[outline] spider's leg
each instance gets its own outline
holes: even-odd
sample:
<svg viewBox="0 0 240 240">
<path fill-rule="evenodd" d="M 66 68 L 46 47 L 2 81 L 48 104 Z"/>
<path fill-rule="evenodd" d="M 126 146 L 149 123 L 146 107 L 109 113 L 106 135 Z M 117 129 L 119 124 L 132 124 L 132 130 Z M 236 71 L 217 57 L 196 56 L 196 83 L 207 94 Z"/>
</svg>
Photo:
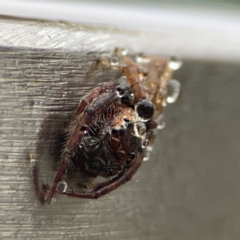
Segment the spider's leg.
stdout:
<svg viewBox="0 0 240 240">
<path fill-rule="evenodd" d="M 50 203 L 52 199 L 55 192 L 56 192 L 57 184 L 61 181 L 63 176 L 66 171 L 71 160 L 71 159 L 70 155 L 64 153 L 62 159 L 62 163 L 53 181 L 53 183 L 51 187 L 47 193 L 47 198 L 46 196 L 45 202 Z M 42 191 L 44 190 L 43 188 Z"/>
<path fill-rule="evenodd" d="M 33 167 L 32 171 L 33 177 L 33 182 L 36 195 L 38 196 L 39 192 L 40 192 L 39 185 L 39 169 L 38 162 L 36 162 Z"/>
<path fill-rule="evenodd" d="M 142 87 L 139 81 L 138 75 L 134 73 L 136 72 L 131 68 L 132 67 L 127 66 L 123 67 L 123 72 L 125 75 L 128 81 L 130 82 L 134 96 L 134 103 L 136 103 L 143 99 L 146 99 L 146 95 L 145 92 Z"/>
<path fill-rule="evenodd" d="M 97 113 L 101 110 L 108 107 L 115 100 L 117 95 L 115 91 L 111 91 L 99 100 L 98 99 L 94 102 L 94 106 L 90 105 L 93 101 L 98 95 L 107 91 L 114 88 L 117 85 L 112 83 L 107 85 L 101 85 L 92 90 L 82 101 L 73 120 L 75 123 L 74 129 L 69 137 L 67 142 L 63 153 L 61 157 L 61 164 L 59 169 L 54 179 L 51 187 L 47 194 L 46 198 L 46 202 L 50 203 L 55 192 L 58 184 L 61 180 L 67 169 L 70 163 L 72 158 L 75 154 L 85 132 L 80 128 L 85 124 L 90 125 L 92 120 L 92 116 Z M 78 118 L 78 116 L 83 113 L 82 117 Z"/>
<path fill-rule="evenodd" d="M 101 184 L 91 192 L 87 193 L 69 192 L 71 191 L 63 192 L 58 191 L 59 193 L 70 196 L 81 198 L 96 199 L 114 190 L 125 183 L 125 182 L 129 181 L 141 165 L 142 161 L 142 154 L 140 154 L 141 156 L 139 156 L 131 166 L 126 170 L 126 169 L 120 172 L 116 177 L 109 181 L 103 184 Z"/>
<path fill-rule="evenodd" d="M 42 187 L 40 191 L 39 184 L 39 169 L 38 162 L 36 162 L 33 167 L 32 171 L 33 175 L 33 182 L 36 195 L 39 200 L 43 205 L 45 201 L 45 197 L 49 189 L 49 186 L 45 184 L 42 184 Z"/>
<path fill-rule="evenodd" d="M 86 107 L 87 106 L 92 103 L 93 100 L 98 96 L 103 93 L 108 91 L 108 90 L 112 89 L 117 85 L 114 83 L 107 83 L 109 84 L 101 85 L 95 88 L 81 100 L 81 102 L 74 116 L 74 118 L 82 113 Z"/>
<path fill-rule="evenodd" d="M 140 83 L 139 77 L 139 73 L 143 72 L 139 68 L 129 57 L 125 56 L 118 56 L 123 59 L 124 64 L 122 65 L 114 66 L 114 68 L 117 68 L 122 71 L 131 85 L 134 96 L 134 103 L 136 103 L 140 101 L 141 100 L 146 98 L 146 96 L 145 92 Z"/>
</svg>

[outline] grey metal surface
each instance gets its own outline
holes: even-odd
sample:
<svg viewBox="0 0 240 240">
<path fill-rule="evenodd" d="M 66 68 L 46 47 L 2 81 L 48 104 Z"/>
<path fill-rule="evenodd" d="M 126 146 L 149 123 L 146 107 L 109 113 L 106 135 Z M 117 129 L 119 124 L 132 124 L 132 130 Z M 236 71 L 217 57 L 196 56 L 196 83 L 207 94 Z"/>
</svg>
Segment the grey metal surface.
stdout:
<svg viewBox="0 0 240 240">
<path fill-rule="evenodd" d="M 97 25 L 95 33 L 103 34 L 102 27 L 108 27 L 107 33 L 115 34 L 115 40 L 118 39 L 117 44 L 131 42 L 132 50 L 137 51 L 147 49 L 153 53 L 160 51 L 163 54 L 171 55 L 176 53 L 184 57 L 190 58 L 231 61 L 239 61 L 240 57 L 240 48 L 237 46 L 240 41 L 240 4 L 231 4 L 227 1 L 220 4 L 207 2 L 208 4 L 201 1 L 191 1 L 191 5 L 178 0 L 167 4 L 162 1 L 102 1 L 90 0 L 92 1 L 78 0 L 69 1 L 63 0 L 55 0 L 51 1 L 47 0 L 7 0 L 0 0 L 0 14 L 10 16 L 70 22 L 85 24 Z M 62 41 L 61 48 L 75 42 L 68 40 L 67 36 L 74 39 L 79 38 L 78 32 L 66 31 L 69 25 L 63 24 L 42 24 L 41 27 L 33 23 L 25 29 L 28 33 L 24 40 L 24 44 L 33 42 L 28 40 L 34 35 L 40 38 L 39 44 L 45 43 L 44 47 L 51 47 L 54 41 Z M 5 24 L 1 23 L 1 31 L 4 37 L 9 37 L 9 22 Z M 48 35 L 44 36 L 44 32 L 45 27 L 48 31 Z M 61 37 L 52 33 L 58 33 L 62 32 Z M 123 31 L 122 32 L 121 28 L 135 31 Z M 78 28 L 77 25 L 71 24 L 73 28 Z M 13 33 L 14 39 L 17 34 Z M 65 25 L 65 31 L 62 30 Z M 24 30 L 20 27 L 20 31 Z M 52 36 L 51 40 L 48 36 Z M 13 41 L 18 44 L 18 41 Z"/>
<path fill-rule="evenodd" d="M 86 200 L 56 195 L 56 202 L 51 205 L 41 206 L 35 197 L 32 172 L 34 161 L 39 161 L 41 182 L 51 182 L 54 172 L 51 168 L 51 161 L 57 157 L 59 146 L 59 139 L 64 133 L 64 129 L 73 111 L 84 92 L 94 87 L 98 81 L 103 81 L 91 75 L 92 67 L 100 52 L 109 51 L 118 44 L 137 51 L 144 50 L 151 52 L 157 48 L 146 40 L 138 42 L 140 34 L 134 33 L 128 36 L 123 32 L 110 32 L 63 23 L 28 21 L 9 19 L 1 19 L 1 23 L 0 58 L 0 173 L 0 239 L 157 239 L 212 240 L 239 239 L 240 232 L 239 227 L 240 222 L 239 163 L 240 152 L 239 145 L 240 131 L 239 124 L 240 112 L 239 108 L 240 70 L 238 63 L 214 62 L 184 59 L 184 65 L 174 76 L 181 81 L 183 90 L 182 95 L 178 102 L 166 109 L 166 128 L 159 132 L 149 161 L 145 162 L 132 180 L 114 192 L 96 200 Z M 158 47 L 157 54 L 161 52 Z"/>
</svg>

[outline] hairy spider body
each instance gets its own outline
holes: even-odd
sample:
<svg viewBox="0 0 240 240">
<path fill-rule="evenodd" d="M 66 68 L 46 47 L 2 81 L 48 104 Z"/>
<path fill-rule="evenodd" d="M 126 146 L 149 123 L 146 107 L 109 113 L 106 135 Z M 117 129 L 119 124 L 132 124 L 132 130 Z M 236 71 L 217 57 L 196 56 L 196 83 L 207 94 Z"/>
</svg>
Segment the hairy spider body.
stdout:
<svg viewBox="0 0 240 240">
<path fill-rule="evenodd" d="M 153 61 L 147 57 L 147 61 L 135 61 L 118 50 L 114 53 L 123 64 L 114 65 L 113 67 L 123 72 L 123 76 L 115 81 L 103 83 L 98 86 L 91 91 L 82 99 L 78 108 L 69 126 L 69 134 L 60 161 L 60 166 L 51 186 L 49 189 L 45 184 L 42 191 L 39 195 L 42 202 L 50 202 L 55 192 L 71 196 L 85 198 L 97 198 L 105 194 L 110 192 L 131 179 L 132 175 L 137 171 L 142 162 L 144 149 L 153 135 L 152 130 L 157 127 L 157 123 L 152 119 L 154 115 L 155 109 L 161 113 L 162 107 L 166 97 L 166 92 L 167 82 L 170 78 L 171 74 L 171 69 L 169 69 L 166 60 Z M 74 168 L 93 178 L 100 176 L 108 179 L 103 183 L 99 184 L 90 192 L 74 192 L 67 189 L 67 186 L 62 192 L 58 187 L 67 171 L 70 166 L 74 166 Z"/>
<path fill-rule="evenodd" d="M 138 117 L 134 115 L 134 111 L 132 107 L 119 105 L 118 100 L 119 96 L 115 102 L 111 103 L 109 107 L 100 111 L 98 115 L 92 116 L 92 120 L 93 124 L 86 126 L 85 132 L 75 153 L 76 157 L 75 162 L 76 164 L 80 163 L 85 173 L 94 177 L 101 176 L 106 178 L 114 176 L 120 171 L 130 165 L 134 158 L 142 152 L 142 145 L 143 139 L 136 135 L 134 127 L 138 124 L 134 120 Z"/>
</svg>

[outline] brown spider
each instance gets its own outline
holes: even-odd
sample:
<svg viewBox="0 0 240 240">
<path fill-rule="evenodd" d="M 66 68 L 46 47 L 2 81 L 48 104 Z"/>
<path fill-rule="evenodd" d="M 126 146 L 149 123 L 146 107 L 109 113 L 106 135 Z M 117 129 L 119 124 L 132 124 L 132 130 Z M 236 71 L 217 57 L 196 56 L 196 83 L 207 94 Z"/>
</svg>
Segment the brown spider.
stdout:
<svg viewBox="0 0 240 240">
<path fill-rule="evenodd" d="M 122 71 L 123 76 L 115 81 L 102 83 L 83 98 L 71 122 L 69 129 L 69 136 L 61 156 L 60 166 L 51 186 L 43 185 L 42 190 L 38 194 L 41 201 L 50 203 L 55 192 L 75 197 L 95 199 L 104 195 L 112 191 L 132 178 L 133 175 L 141 165 L 144 153 L 144 149 L 153 135 L 152 131 L 157 127 L 157 123 L 151 118 L 156 118 L 162 112 L 162 108 L 165 104 L 167 96 L 167 84 L 171 76 L 172 70 L 165 59 L 157 58 L 147 58 L 140 56 L 135 61 L 118 49 L 117 49 L 111 59 L 103 61 L 106 65 Z M 67 183 L 62 180 L 68 168 L 73 165 L 87 176 L 94 178 L 100 176 L 109 179 L 102 183 L 98 184 L 91 192 L 76 192 L 68 190 Z M 65 184 L 64 190 L 59 190 L 59 183 Z"/>
</svg>

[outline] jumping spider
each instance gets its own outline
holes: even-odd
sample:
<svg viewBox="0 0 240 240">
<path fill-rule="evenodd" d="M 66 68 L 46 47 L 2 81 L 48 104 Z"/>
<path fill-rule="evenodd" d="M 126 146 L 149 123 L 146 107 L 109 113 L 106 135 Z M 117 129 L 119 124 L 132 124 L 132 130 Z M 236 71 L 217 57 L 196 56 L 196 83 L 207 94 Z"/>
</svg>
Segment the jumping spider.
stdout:
<svg viewBox="0 0 240 240">
<path fill-rule="evenodd" d="M 132 178 L 142 162 L 145 148 L 154 135 L 153 130 L 157 128 L 158 123 L 152 119 L 159 121 L 162 112 L 162 108 L 166 105 L 168 96 L 167 88 L 170 81 L 173 70 L 167 60 L 157 57 L 145 57 L 139 54 L 135 59 L 129 56 L 123 51 L 116 49 L 112 57 L 103 59 L 102 62 L 107 67 L 115 68 L 122 72 L 122 77 L 114 81 L 106 82 L 99 85 L 91 91 L 82 99 L 78 108 L 70 124 L 69 131 L 69 135 L 60 159 L 60 166 L 51 186 L 43 185 L 42 190 L 38 192 L 42 202 L 46 202 L 50 203 L 55 192 L 75 197 L 95 199 L 104 195 L 112 191 Z M 67 183 L 63 181 L 63 178 L 69 168 L 73 163 L 86 175 L 96 179 L 99 176 L 106 178 L 106 181 L 97 185 L 91 192 L 76 192 L 68 190 Z M 60 191 L 59 186 L 62 182 L 65 184 L 64 189 Z M 179 93 L 179 87 L 175 92 Z"/>
</svg>

